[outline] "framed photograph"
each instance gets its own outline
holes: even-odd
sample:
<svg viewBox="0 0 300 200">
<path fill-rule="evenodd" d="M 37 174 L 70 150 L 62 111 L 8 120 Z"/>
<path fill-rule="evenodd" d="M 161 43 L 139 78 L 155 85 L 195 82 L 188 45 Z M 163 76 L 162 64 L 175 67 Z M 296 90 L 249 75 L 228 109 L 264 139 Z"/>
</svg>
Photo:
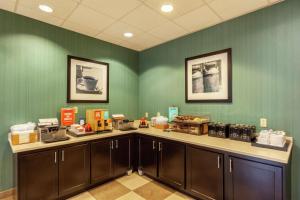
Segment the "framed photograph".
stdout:
<svg viewBox="0 0 300 200">
<path fill-rule="evenodd" d="M 219 102 L 228 103 L 232 102 L 232 53 L 231 49 L 222 50 L 210 53 L 192 57 L 185 59 L 185 90 L 186 102 Z"/>
<path fill-rule="evenodd" d="M 92 60 L 73 56 L 68 56 L 67 85 L 67 103 L 105 103 L 109 102 L 109 64 L 107 63 Z"/>
</svg>

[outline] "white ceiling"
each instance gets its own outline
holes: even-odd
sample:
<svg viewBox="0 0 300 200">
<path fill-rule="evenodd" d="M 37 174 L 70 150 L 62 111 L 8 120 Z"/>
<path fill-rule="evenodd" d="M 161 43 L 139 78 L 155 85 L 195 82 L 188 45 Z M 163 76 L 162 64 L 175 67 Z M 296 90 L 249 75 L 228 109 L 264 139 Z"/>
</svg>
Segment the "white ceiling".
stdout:
<svg viewBox="0 0 300 200">
<path fill-rule="evenodd" d="M 0 0 L 0 8 L 6 10 L 13 12 L 70 30 L 102 40 L 139 51 L 146 49 L 193 32 L 201 30 L 214 25 L 274 4 L 282 0 Z M 170 3 L 175 7 L 172 13 L 164 13 L 160 11 L 160 6 L 165 3 Z M 46 4 L 50 6 L 54 9 L 54 13 L 45 13 L 38 9 L 38 4 Z M 131 38 L 123 37 L 123 32 L 132 32 L 135 36 Z"/>
</svg>

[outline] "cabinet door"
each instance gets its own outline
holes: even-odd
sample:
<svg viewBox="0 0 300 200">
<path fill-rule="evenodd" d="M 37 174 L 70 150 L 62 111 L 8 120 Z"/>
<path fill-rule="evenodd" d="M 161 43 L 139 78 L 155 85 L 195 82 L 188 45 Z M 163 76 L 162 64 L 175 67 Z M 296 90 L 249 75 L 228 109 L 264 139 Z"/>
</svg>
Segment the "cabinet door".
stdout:
<svg viewBox="0 0 300 200">
<path fill-rule="evenodd" d="M 139 138 L 139 167 L 142 169 L 143 173 L 144 173 L 153 177 L 157 177 L 157 145 L 158 147 L 156 139 L 152 137 L 143 137 L 143 136 Z"/>
<path fill-rule="evenodd" d="M 229 181 L 230 199 L 237 200 L 235 199 L 252 200 L 264 200 L 268 199 L 273 200 L 282 200 L 282 168 L 251 161 L 233 157 L 229 157 Z"/>
<path fill-rule="evenodd" d="M 89 184 L 90 180 L 89 181 L 90 171 L 90 149 L 88 144 L 83 144 L 64 148 L 59 151 L 60 156 L 59 167 L 59 195 L 62 196 L 66 195 L 84 188 Z"/>
<path fill-rule="evenodd" d="M 112 174 L 112 167 L 111 162 L 112 164 L 111 144 L 111 140 L 109 139 L 105 139 L 100 141 L 94 142 L 92 142 L 91 147 L 91 182 L 94 183 L 102 182 L 111 178 Z"/>
<path fill-rule="evenodd" d="M 20 156 L 18 161 L 19 163 L 19 171 L 18 188 L 19 200 L 37 200 L 46 199 L 44 200 L 56 199 L 58 196 L 58 152 L 55 150 L 46 151 L 24 155 Z"/>
<path fill-rule="evenodd" d="M 113 150 L 114 172 L 114 176 L 118 176 L 126 174 L 129 169 L 131 168 L 130 161 L 130 141 L 131 143 L 130 137 L 117 137 L 112 140 L 114 149 Z"/>
<path fill-rule="evenodd" d="M 183 189 L 184 187 L 184 180 L 185 176 L 184 172 L 185 168 L 185 145 L 181 143 L 173 142 L 174 141 L 161 140 L 163 141 L 159 141 L 159 171 L 158 173 L 161 180 L 178 188 Z"/>
<path fill-rule="evenodd" d="M 222 200 L 223 198 L 223 155 L 216 153 L 196 148 L 189 146 L 187 149 L 187 166 L 186 170 L 187 180 L 187 190 L 192 194 L 202 199 L 213 200 L 211 199 Z"/>
</svg>

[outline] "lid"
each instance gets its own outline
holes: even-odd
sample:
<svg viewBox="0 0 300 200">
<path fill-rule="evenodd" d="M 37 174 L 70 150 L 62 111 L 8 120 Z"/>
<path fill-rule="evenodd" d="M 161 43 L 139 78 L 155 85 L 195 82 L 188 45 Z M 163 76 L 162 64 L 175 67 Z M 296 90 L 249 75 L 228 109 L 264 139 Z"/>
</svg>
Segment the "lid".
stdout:
<svg viewBox="0 0 300 200">
<path fill-rule="evenodd" d="M 162 123 L 167 123 L 168 122 L 168 118 L 163 116 L 158 116 L 160 117 L 156 117 L 156 123 L 159 123 L 157 124 Z"/>
</svg>

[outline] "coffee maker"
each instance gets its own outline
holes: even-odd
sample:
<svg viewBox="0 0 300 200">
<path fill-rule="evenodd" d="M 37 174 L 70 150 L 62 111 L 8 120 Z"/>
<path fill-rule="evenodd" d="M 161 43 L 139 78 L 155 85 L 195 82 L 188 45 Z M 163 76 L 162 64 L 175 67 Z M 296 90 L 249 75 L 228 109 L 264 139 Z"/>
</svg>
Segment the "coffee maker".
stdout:
<svg viewBox="0 0 300 200">
<path fill-rule="evenodd" d="M 112 129 L 112 123 L 110 118 L 109 120 L 109 115 L 108 110 L 102 109 L 90 109 L 86 111 L 86 120 L 87 124 L 90 124 L 92 131 L 96 132 L 105 131 L 111 131 Z"/>
</svg>

